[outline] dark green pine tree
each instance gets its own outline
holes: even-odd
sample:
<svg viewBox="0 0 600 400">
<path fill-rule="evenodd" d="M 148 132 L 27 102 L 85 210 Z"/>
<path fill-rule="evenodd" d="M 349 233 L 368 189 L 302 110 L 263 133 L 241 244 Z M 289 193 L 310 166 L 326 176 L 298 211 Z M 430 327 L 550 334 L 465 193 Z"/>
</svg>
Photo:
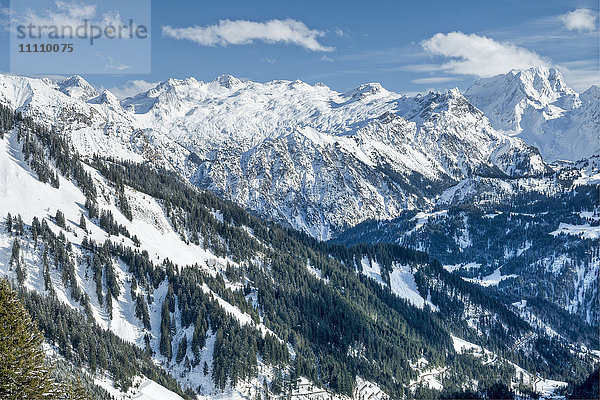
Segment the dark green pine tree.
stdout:
<svg viewBox="0 0 600 400">
<path fill-rule="evenodd" d="M 151 329 L 150 318 L 148 308 L 144 300 L 144 295 L 136 295 L 134 300 L 136 304 L 135 310 L 136 316 L 142 321 L 144 328 L 149 330 Z"/>
<path fill-rule="evenodd" d="M 46 364 L 44 352 L 42 348 L 43 337 L 21 302 L 6 280 L 2 279 L 0 283 L 0 399 L 43 399 L 54 398 L 61 391 L 50 376 L 51 368 Z"/>
<path fill-rule="evenodd" d="M 79 226 L 82 230 L 87 231 L 86 221 L 84 216 L 83 213 L 80 215 L 80 219 Z"/>
<path fill-rule="evenodd" d="M 160 353 L 166 357 L 169 361 L 172 357 L 172 343 L 170 327 L 170 316 L 169 312 L 168 297 L 163 304 L 161 312 L 160 340 L 159 349 Z"/>
<path fill-rule="evenodd" d="M 111 320 L 113 319 L 113 310 L 112 297 L 109 291 L 106 295 L 106 308 L 108 315 Z"/>
<path fill-rule="evenodd" d="M 8 213 L 6 219 L 6 231 L 9 233 L 11 233 L 12 229 L 12 217 L 10 213 Z"/>
<path fill-rule="evenodd" d="M 9 262 L 11 269 L 15 267 L 20 261 L 20 244 L 17 238 L 13 242 L 11 253 L 11 257 L 9 261 Z"/>
<path fill-rule="evenodd" d="M 20 235 L 21 237 L 24 233 L 24 226 L 22 218 L 20 214 L 18 214 L 16 218 L 15 228 L 16 234 Z"/>
<path fill-rule="evenodd" d="M 188 345 L 187 340 L 187 335 L 184 334 L 179 344 L 177 352 L 176 361 L 178 363 L 180 363 L 184 358 L 186 354 Z"/>
<path fill-rule="evenodd" d="M 50 272 L 50 270 L 48 258 L 48 252 L 47 248 L 45 248 L 43 253 L 42 258 L 44 282 L 44 286 L 45 290 L 52 292 L 53 292 L 52 282 Z"/>
<path fill-rule="evenodd" d="M 33 239 L 36 247 L 37 247 L 38 236 L 41 230 L 41 226 L 38 218 L 34 217 L 32 221 L 31 230 Z"/>
<path fill-rule="evenodd" d="M 18 283 L 22 285 L 26 278 L 26 271 L 23 258 L 21 254 L 20 242 L 16 238 L 13 243 L 10 261 L 9 262 L 11 268 L 15 268 Z"/>
<path fill-rule="evenodd" d="M 63 212 L 57 209 L 55 217 L 56 223 L 59 227 L 64 228 L 66 227 L 66 222 L 65 217 Z"/>
</svg>

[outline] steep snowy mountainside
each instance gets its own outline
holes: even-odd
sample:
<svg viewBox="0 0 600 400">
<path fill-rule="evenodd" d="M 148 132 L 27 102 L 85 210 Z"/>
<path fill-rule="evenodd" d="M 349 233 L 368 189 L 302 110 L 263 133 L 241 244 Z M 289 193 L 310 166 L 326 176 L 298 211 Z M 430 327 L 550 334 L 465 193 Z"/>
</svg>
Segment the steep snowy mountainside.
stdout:
<svg viewBox="0 0 600 400">
<path fill-rule="evenodd" d="M 600 98 L 600 88 L 596 85 L 592 85 L 592 86 L 582 93 L 579 95 L 580 99 L 584 104 L 588 103 L 591 107 L 592 106 L 596 104 Z"/>
<path fill-rule="evenodd" d="M 263 143 L 240 156 L 221 159 L 202 163 L 192 179 L 198 186 L 206 187 L 251 209 L 310 234 L 318 238 L 329 238 L 332 234 L 367 218 L 394 217 L 401 209 L 427 205 L 424 200 L 403 189 L 398 181 L 391 178 L 384 172 L 373 168 L 371 162 L 352 138 L 318 135 L 309 127 Z"/>
<path fill-rule="evenodd" d="M 573 161 L 600 153 L 600 137 L 598 128 L 600 121 L 598 110 L 600 103 L 597 86 L 593 86 L 581 95 L 566 85 L 560 72 L 556 68 L 537 67 L 526 70 L 514 70 L 506 74 L 480 80 L 476 82 L 465 91 L 465 96 L 489 118 L 493 127 L 519 137 L 529 144 L 538 147 L 545 159 L 549 161 L 564 159 Z"/>
<path fill-rule="evenodd" d="M 432 93 L 403 101 L 397 113 L 387 113 L 370 122 L 355 135 L 365 153 L 371 155 L 375 164 L 391 166 L 395 173 L 408 174 L 414 172 L 433 179 L 442 175 L 458 180 L 468 176 L 505 174 L 509 176 L 538 175 L 548 171 L 537 151 L 519 140 L 514 140 L 499 133 L 491 128 L 486 117 L 468 102 L 455 88 L 447 93 Z M 514 155 L 520 155 L 522 163 L 514 159 Z"/>
<path fill-rule="evenodd" d="M 81 77 L 75 76 L 56 83 L 47 79 L 40 79 L 0 74 L 0 104 L 3 104 L 45 126 L 53 128 L 58 132 L 69 137 L 72 144 L 79 153 L 88 156 L 99 154 L 138 161 L 151 160 L 167 167 L 183 169 L 189 153 L 168 139 L 155 137 L 150 130 L 144 130 L 133 114 L 123 109 L 115 96 L 107 90 L 99 93 Z"/>
</svg>

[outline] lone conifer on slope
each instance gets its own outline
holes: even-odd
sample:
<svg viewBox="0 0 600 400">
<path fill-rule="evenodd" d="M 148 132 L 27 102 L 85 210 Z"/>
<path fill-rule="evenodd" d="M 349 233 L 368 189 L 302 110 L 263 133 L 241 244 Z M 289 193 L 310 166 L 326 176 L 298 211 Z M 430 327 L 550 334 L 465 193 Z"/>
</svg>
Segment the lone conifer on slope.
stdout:
<svg viewBox="0 0 600 400">
<path fill-rule="evenodd" d="M 33 400 L 42 399 L 47 400 L 56 399 L 65 400 L 76 399 L 80 400 L 89 399 L 88 395 L 80 382 L 56 382 L 52 375 L 52 367 L 46 362 L 44 352 L 42 348 L 43 336 L 18 297 L 17 293 L 11 289 L 7 279 L 0 279 L 0 399 L 7 400 Z"/>
<path fill-rule="evenodd" d="M 45 362 L 45 357 L 42 347 L 43 337 L 21 302 L 6 280 L 2 279 L 0 283 L 0 399 L 32 399 L 53 398 L 56 391 L 49 366 Z"/>
</svg>

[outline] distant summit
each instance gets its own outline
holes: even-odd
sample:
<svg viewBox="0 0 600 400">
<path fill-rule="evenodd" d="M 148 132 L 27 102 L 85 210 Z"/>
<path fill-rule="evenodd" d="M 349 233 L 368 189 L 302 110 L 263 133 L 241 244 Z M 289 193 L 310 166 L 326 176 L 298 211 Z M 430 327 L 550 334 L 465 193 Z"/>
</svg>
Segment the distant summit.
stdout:
<svg viewBox="0 0 600 400">
<path fill-rule="evenodd" d="M 600 141 L 598 131 L 599 123 L 597 109 L 599 105 L 597 91 L 591 88 L 582 95 L 589 104 L 584 104 L 580 95 L 566 84 L 560 72 L 556 68 L 537 67 L 526 70 L 513 70 L 506 74 L 479 80 L 466 90 L 465 96 L 489 118 L 493 127 L 512 135 L 517 135 L 530 144 L 538 147 L 545 159 L 551 161 L 561 159 L 576 160 L 600 153 Z"/>
</svg>

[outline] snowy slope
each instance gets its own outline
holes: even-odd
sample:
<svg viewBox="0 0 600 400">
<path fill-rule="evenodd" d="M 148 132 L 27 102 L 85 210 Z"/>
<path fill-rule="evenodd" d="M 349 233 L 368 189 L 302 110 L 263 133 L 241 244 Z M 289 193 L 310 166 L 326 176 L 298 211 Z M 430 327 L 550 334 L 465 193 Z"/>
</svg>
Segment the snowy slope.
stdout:
<svg viewBox="0 0 600 400">
<path fill-rule="evenodd" d="M 426 299 L 420 294 L 414 279 L 414 269 L 407 265 L 394 264 L 391 273 L 389 274 L 390 282 L 389 286 L 392 293 L 401 298 L 407 300 L 407 302 L 421 309 L 427 304 L 433 311 L 438 311 L 438 307 L 433 304 L 429 298 Z M 382 277 L 381 273 L 381 269 L 377 261 L 364 257 L 361 261 L 361 268 L 364 275 L 374 280 L 384 287 L 387 286 Z"/>
<path fill-rule="evenodd" d="M 114 383 L 108 378 L 94 378 L 95 384 L 101 387 L 117 400 L 183 400 L 180 396 L 167 389 L 155 382 L 149 379 L 141 377 L 137 377 L 132 388 L 126 393 L 114 387 Z"/>
<path fill-rule="evenodd" d="M 132 277 L 128 267 L 121 261 L 113 262 L 113 267 L 118 278 L 121 294 L 113 301 L 112 318 L 97 298 L 92 275 L 85 260 L 86 254 L 81 246 L 84 236 L 101 243 L 108 238 L 107 233 L 86 217 L 87 233 L 79 227 L 80 216 L 88 214 L 83 205 L 86 200 L 85 195 L 70 180 L 60 177 L 60 188 L 56 189 L 39 181 L 35 173 L 23 159 L 21 144 L 16 141 L 16 132 L 9 132 L 0 142 L 0 213 L 3 222 L 8 213 L 21 216 L 25 224 L 29 225 L 34 217 L 45 219 L 56 234 L 62 231 L 67 240 L 78 247 L 72 248 L 78 262 L 76 266 L 76 278 L 78 285 L 89 297 L 92 315 L 99 326 L 112 332 L 125 341 L 144 348 L 144 334 L 149 333 L 152 338 L 153 346 L 158 349 L 160 317 L 160 304 L 155 301 L 150 308 L 153 329 L 147 331 L 137 317 L 131 287 Z M 137 236 L 141 243 L 140 249 L 147 251 L 152 261 L 157 262 L 167 258 L 181 266 L 196 264 L 220 270 L 231 260 L 218 257 L 198 246 L 184 241 L 174 229 L 156 199 L 126 187 L 126 192 L 134 217 L 132 221 L 128 220 L 115 205 L 114 191 L 94 169 L 88 168 L 102 194 L 98 199 L 99 208 L 111 211 L 118 222 L 126 226 L 132 237 Z M 122 393 L 113 387 L 112 379 L 96 375 L 95 382 L 120 399 L 131 398 L 147 400 L 158 399 L 179 399 L 180 397 L 148 379 L 143 379 L 139 387 L 130 393 Z M 41 257 L 40 247 L 21 238 L 20 243 L 27 275 L 24 285 L 27 289 L 46 294 Z M 9 262 L 14 238 L 7 234 L 4 223 L 0 223 L 0 276 L 15 280 L 16 274 Z M 51 282 L 58 299 L 72 308 L 83 312 L 81 304 L 73 299 L 70 288 L 65 286 L 59 270 L 50 268 Z M 59 228 L 53 221 L 57 209 L 65 214 L 66 229 Z M 136 247 L 130 239 L 121 235 L 112 239 L 132 248 Z M 166 285 L 154 292 L 155 300 L 163 300 L 166 291 Z M 211 365 L 210 349 L 206 349 L 205 360 Z M 165 361 L 157 352 L 157 364 Z M 234 307 L 221 300 L 223 306 Z M 138 293 L 145 294 L 138 287 Z"/>
</svg>

